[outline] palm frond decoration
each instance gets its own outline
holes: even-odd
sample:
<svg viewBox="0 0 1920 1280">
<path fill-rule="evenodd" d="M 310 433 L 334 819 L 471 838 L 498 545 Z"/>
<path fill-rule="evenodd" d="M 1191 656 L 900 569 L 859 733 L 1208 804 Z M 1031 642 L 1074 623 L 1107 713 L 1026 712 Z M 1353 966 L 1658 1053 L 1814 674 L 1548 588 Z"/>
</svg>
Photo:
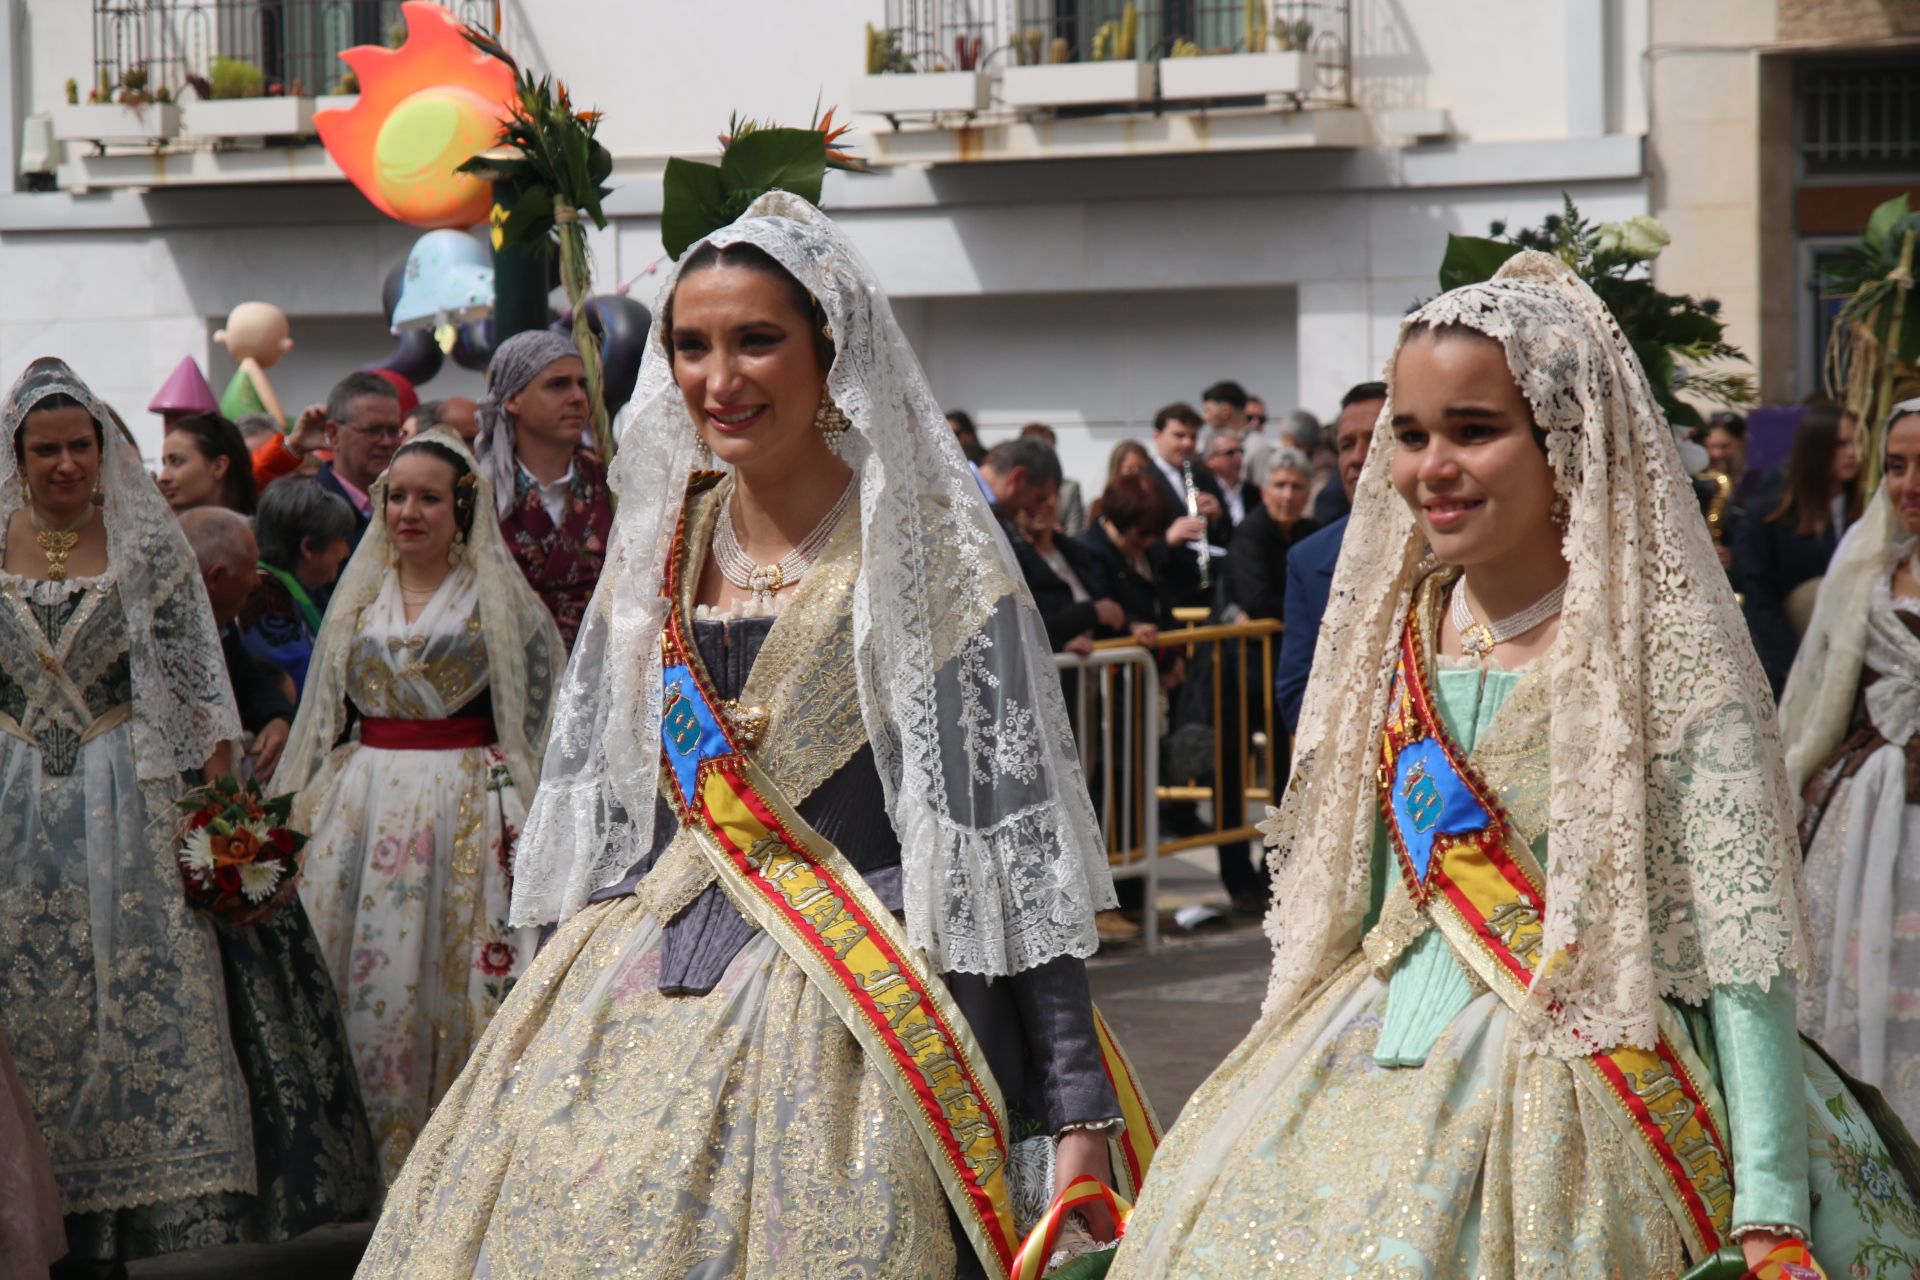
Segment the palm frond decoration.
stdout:
<svg viewBox="0 0 1920 1280">
<path fill-rule="evenodd" d="M 1825 380 L 1829 391 L 1868 428 L 1865 481 L 1877 484 L 1880 459 L 1880 436 L 1887 413 L 1920 382 L 1920 316 L 1911 305 L 1916 239 L 1920 237 L 1920 214 L 1912 211 L 1905 193 L 1879 205 L 1871 215 L 1860 244 L 1848 250 L 1821 283 L 1826 297 L 1844 297 L 1829 340 Z"/>
<path fill-rule="evenodd" d="M 509 183 L 518 197 L 511 213 L 494 231 L 497 245 L 527 245 L 548 253 L 558 248 L 561 280 L 576 320 L 572 332 L 588 378 L 594 442 L 603 462 L 611 464 L 613 450 L 598 347 L 582 309 L 591 291 L 592 269 L 582 217 L 602 230 L 608 225 L 601 202 L 612 191 L 605 184 L 613 168 L 610 151 L 595 138 L 602 112 L 575 110 L 566 83 L 523 69 L 491 33 L 469 22 L 463 32 L 471 45 L 507 64 L 515 73 L 517 90 L 494 151 L 473 158 L 459 168 Z"/>
</svg>

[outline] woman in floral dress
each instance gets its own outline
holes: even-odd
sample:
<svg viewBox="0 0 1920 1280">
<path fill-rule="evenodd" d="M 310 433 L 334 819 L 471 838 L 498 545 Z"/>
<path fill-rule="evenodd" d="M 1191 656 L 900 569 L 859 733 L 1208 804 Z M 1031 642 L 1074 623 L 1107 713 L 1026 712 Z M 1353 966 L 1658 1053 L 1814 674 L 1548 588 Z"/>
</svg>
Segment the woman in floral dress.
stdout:
<svg viewBox="0 0 1920 1280">
<path fill-rule="evenodd" d="M 386 1178 L 393 1179 L 433 1105 L 452 1082 L 494 1012 L 534 952 L 533 934 L 507 925 L 512 849 L 535 784 L 563 649 L 553 624 L 508 555 L 490 513 L 492 496 L 464 443 L 450 432 L 429 431 L 399 450 L 372 495 L 377 516 L 336 590 L 316 647 L 280 783 L 299 792 L 294 824 L 311 832 L 301 892 L 343 1002 L 352 1049 Z"/>
</svg>

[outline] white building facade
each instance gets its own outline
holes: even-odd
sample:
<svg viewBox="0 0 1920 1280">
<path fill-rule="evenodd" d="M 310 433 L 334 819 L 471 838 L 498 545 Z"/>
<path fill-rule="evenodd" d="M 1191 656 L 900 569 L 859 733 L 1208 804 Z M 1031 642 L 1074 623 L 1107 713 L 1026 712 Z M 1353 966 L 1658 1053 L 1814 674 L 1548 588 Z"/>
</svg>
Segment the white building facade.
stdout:
<svg viewBox="0 0 1920 1280">
<path fill-rule="evenodd" d="M 989 443 L 1032 420 L 1055 426 L 1069 471 L 1097 490 L 1112 443 L 1145 434 L 1154 409 L 1230 377 L 1264 398 L 1275 417 L 1301 406 L 1326 419 L 1349 384 L 1379 376 L 1400 316 L 1432 292 L 1447 233 L 1535 223 L 1568 196 L 1599 220 L 1656 211 L 1647 159 L 1650 0 L 1361 0 L 1272 6 L 1260 56 L 1246 57 L 1241 0 L 1149 3 L 1125 101 L 1079 102 L 1073 75 L 1114 77 L 1116 63 L 1089 59 L 1106 0 L 701 0 L 505 0 L 503 38 L 528 65 L 564 77 L 577 103 L 605 111 L 602 136 L 617 158 L 609 228 L 593 237 L 599 289 L 623 282 L 649 303 L 666 268 L 659 239 L 660 171 L 669 155 L 711 156 L 730 113 L 803 124 L 816 101 L 861 109 L 853 142 L 876 172 L 830 175 L 824 200 L 880 274 L 944 404 L 972 412 Z M 235 303 L 262 298 L 288 312 L 296 347 L 270 375 L 290 411 L 319 398 L 337 377 L 389 351 L 380 284 L 420 232 L 376 213 L 312 139 L 173 136 L 100 146 L 71 134 L 65 82 L 89 87 L 115 58 L 116 22 L 135 9 L 181 24 L 200 10 L 264 9 L 383 33 L 398 9 L 380 0 L 0 0 L 1 126 L 9 190 L 0 191 L 0 379 L 44 353 L 70 359 L 156 452 L 159 422 L 144 407 L 181 356 L 197 357 L 218 391 L 234 368 L 211 336 Z M 888 30 L 916 73 L 868 76 L 867 25 Z M 956 74 L 944 51 L 951 30 L 984 32 L 978 65 Z M 480 375 L 447 364 L 421 395 L 475 394 Z M 1183 29 L 1232 54 L 1160 60 Z M 1042 31 L 1042 62 L 1021 65 L 1031 30 Z M 1051 63 L 1057 34 L 1077 63 Z"/>
</svg>

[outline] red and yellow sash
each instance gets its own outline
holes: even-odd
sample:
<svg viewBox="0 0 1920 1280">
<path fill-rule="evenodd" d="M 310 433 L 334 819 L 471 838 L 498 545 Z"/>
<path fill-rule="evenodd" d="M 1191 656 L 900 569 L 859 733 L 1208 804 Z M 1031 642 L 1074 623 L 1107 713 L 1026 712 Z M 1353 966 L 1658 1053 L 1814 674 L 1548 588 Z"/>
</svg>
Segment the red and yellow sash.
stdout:
<svg viewBox="0 0 1920 1280">
<path fill-rule="evenodd" d="M 663 634 L 662 748 L 670 798 L 684 827 L 693 832 L 728 898 L 776 941 L 826 997 L 916 1121 L 916 1131 L 975 1250 L 996 1276 L 1036 1277 L 1047 1252 L 1022 1248 L 1008 1187 L 1009 1138 L 1001 1095 L 968 1024 L 944 983 L 906 939 L 896 919 L 837 848 L 809 827 L 752 759 L 718 699 L 682 617 L 675 582 L 684 559 L 683 537 L 677 537 L 664 591 L 670 606 Z M 1127 1124 L 1114 1145 L 1114 1173 L 1124 1195 L 1138 1191 L 1160 1133 L 1127 1061 L 1096 1012 L 1095 1021 L 1107 1071 Z M 1045 1222 L 1055 1223 L 1064 1211 L 1058 1201 Z"/>
<path fill-rule="evenodd" d="M 1542 960 L 1546 877 L 1525 842 L 1518 837 L 1491 789 L 1447 733 L 1431 697 L 1422 638 L 1424 609 L 1414 609 L 1403 633 L 1378 762 L 1379 799 L 1406 887 L 1467 964 L 1516 1011 L 1523 1007 Z M 1577 1073 L 1603 1102 L 1656 1182 L 1695 1260 L 1719 1250 L 1730 1225 L 1733 1199 L 1732 1167 L 1709 1078 L 1669 1010 L 1661 1006 L 1662 1032 L 1653 1048 L 1622 1046 L 1597 1051 L 1574 1064 Z"/>
</svg>

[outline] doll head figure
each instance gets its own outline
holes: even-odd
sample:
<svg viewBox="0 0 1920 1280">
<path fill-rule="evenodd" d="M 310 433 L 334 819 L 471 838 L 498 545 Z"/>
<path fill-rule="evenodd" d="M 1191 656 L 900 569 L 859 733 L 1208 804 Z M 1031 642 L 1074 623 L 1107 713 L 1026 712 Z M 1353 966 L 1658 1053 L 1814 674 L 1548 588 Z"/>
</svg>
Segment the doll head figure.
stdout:
<svg viewBox="0 0 1920 1280">
<path fill-rule="evenodd" d="M 266 302 L 252 301 L 239 304 L 231 311 L 224 328 L 216 332 L 215 341 L 225 347 L 237 363 L 252 358 L 262 369 L 272 367 L 293 345 L 286 316 L 278 307 Z"/>
</svg>

